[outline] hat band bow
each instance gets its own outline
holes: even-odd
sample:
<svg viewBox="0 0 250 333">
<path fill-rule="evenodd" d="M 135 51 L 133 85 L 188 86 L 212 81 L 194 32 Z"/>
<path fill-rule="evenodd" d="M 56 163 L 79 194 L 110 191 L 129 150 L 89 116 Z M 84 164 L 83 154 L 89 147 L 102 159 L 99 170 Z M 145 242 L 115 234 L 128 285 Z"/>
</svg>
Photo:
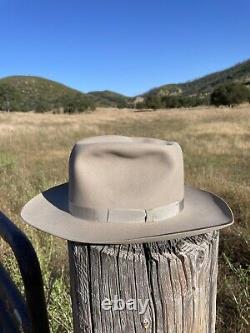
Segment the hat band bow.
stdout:
<svg viewBox="0 0 250 333">
<path fill-rule="evenodd" d="M 184 198 L 183 200 L 174 202 L 166 205 L 151 209 L 133 209 L 105 208 L 99 208 L 83 207 L 75 204 L 69 201 L 69 209 L 72 215 L 79 218 L 84 218 L 85 220 L 89 220 L 99 222 L 108 222 L 115 223 L 130 222 L 142 223 L 159 222 L 177 215 L 183 210 L 184 206 Z"/>
</svg>

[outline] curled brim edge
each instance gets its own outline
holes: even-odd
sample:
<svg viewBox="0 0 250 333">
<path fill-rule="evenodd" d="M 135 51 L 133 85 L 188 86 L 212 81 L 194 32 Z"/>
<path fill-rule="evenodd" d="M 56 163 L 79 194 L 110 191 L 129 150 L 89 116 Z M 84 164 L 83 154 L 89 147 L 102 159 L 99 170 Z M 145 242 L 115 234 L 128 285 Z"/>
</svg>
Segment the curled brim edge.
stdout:
<svg viewBox="0 0 250 333">
<path fill-rule="evenodd" d="M 166 219 L 165 221 L 148 223 L 103 223 L 81 219 L 71 215 L 68 208 L 68 182 L 54 187 L 38 195 L 29 201 L 23 208 L 21 212 L 21 216 L 24 222 L 38 229 L 53 235 L 70 241 L 93 244 L 123 244 L 153 242 L 186 237 L 211 232 L 215 230 L 224 228 L 232 224 L 234 220 L 232 211 L 226 202 L 221 198 L 210 192 L 188 186 L 185 186 L 184 208 L 181 213 L 174 217 Z"/>
</svg>

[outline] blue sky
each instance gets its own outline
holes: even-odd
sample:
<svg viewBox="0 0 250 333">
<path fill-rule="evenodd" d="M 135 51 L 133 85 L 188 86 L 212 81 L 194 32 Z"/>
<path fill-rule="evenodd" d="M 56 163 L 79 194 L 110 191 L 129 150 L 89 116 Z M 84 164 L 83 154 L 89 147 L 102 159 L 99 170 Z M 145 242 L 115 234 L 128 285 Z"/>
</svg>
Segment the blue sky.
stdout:
<svg viewBox="0 0 250 333">
<path fill-rule="evenodd" d="M 86 92 L 88 91 L 109 89 L 132 96 L 164 83 L 183 82 L 232 65 L 250 57 L 250 0 L 204 0 L 100 0 L 49 0 L 0 0 L 0 77 L 12 75 L 35 75 L 52 79 Z"/>
</svg>

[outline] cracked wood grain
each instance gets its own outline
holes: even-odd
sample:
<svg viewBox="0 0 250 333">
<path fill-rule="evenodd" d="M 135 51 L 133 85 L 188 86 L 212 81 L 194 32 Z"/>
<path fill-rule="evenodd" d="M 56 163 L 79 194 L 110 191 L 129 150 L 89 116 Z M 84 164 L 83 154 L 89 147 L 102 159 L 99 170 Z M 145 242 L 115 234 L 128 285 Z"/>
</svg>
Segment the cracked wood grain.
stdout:
<svg viewBox="0 0 250 333">
<path fill-rule="evenodd" d="M 71 294 L 73 310 L 74 328 L 74 333 L 215 333 L 216 307 L 217 263 L 219 232 L 215 232 L 178 240 L 153 243 L 126 245 L 87 245 L 68 241 L 71 285 Z M 120 311 L 115 311 L 112 306 L 108 311 L 103 309 L 101 305 L 105 298 L 113 300 L 115 295 L 125 301 L 132 299 L 150 300 L 144 314 L 139 314 L 139 311 L 124 309 Z"/>
</svg>

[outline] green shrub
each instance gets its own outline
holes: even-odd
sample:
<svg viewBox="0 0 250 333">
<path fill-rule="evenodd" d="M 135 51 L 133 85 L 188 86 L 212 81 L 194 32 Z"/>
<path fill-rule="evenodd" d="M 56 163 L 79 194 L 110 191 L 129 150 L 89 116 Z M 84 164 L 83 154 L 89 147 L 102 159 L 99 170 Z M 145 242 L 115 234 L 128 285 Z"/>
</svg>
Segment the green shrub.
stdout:
<svg viewBox="0 0 250 333">
<path fill-rule="evenodd" d="M 149 95 L 151 96 L 148 96 L 143 104 L 138 106 L 137 108 L 141 107 L 145 107 L 154 109 L 163 108 L 172 108 L 189 107 L 193 107 L 201 105 L 207 105 L 209 104 L 209 100 L 207 96 L 193 96 L 175 95 L 159 96 L 153 95 Z"/>
<path fill-rule="evenodd" d="M 135 108 L 141 110 L 141 109 L 145 109 L 146 107 L 145 103 L 143 102 L 138 102 L 137 104 L 136 102 Z"/>
<path fill-rule="evenodd" d="M 88 99 L 80 93 L 75 93 L 77 94 L 70 94 L 64 95 L 61 101 L 59 101 L 60 106 L 63 107 L 64 112 L 66 113 L 73 114 L 71 113 L 83 112 L 87 110 L 93 110 L 94 108 L 94 104 Z"/>
<path fill-rule="evenodd" d="M 150 109 L 158 109 L 162 107 L 162 101 L 161 97 L 154 95 L 150 95 L 146 97 L 145 102 L 145 106 Z"/>
<path fill-rule="evenodd" d="M 2 83 L 0 86 L 0 110 L 5 111 L 12 111 L 19 107 L 20 103 L 20 95 L 17 90 L 13 87 L 9 86 L 8 84 Z"/>
<path fill-rule="evenodd" d="M 35 108 L 35 112 L 42 113 L 43 113 L 50 110 L 51 106 L 47 103 L 45 102 L 47 101 L 40 100 L 38 101 L 37 102 Z"/>
<path fill-rule="evenodd" d="M 221 105 L 225 105 L 232 106 L 245 102 L 250 101 L 250 90 L 245 86 L 241 84 L 237 84 L 233 83 L 233 84 L 222 85 L 215 89 L 211 95 L 211 104 L 218 106 Z"/>
<path fill-rule="evenodd" d="M 124 108 L 128 108 L 128 105 L 126 101 L 122 100 L 121 100 L 117 102 L 117 108 L 121 109 Z"/>
</svg>

